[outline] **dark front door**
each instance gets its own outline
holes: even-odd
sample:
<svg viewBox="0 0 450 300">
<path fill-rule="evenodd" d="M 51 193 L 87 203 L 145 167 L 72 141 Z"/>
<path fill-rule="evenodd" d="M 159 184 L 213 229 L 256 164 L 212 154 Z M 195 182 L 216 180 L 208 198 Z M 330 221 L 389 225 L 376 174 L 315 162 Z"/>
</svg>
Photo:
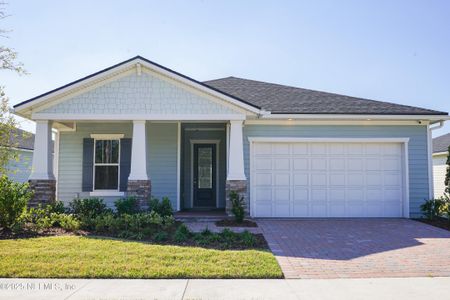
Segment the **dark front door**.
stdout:
<svg viewBox="0 0 450 300">
<path fill-rule="evenodd" d="M 194 144 L 194 159 L 193 166 L 194 170 L 193 185 L 193 204 L 194 208 L 208 208 L 216 207 L 216 144 Z"/>
</svg>

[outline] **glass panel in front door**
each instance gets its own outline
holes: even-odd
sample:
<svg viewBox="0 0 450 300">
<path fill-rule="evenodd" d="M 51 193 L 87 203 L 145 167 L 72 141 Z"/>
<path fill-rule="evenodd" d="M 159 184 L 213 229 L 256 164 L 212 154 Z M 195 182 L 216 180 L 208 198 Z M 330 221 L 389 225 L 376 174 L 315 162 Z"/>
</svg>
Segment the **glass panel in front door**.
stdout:
<svg viewBox="0 0 450 300">
<path fill-rule="evenodd" d="M 208 147 L 202 147 L 198 149 L 198 189 L 208 189 L 212 188 L 212 174 L 213 170 L 212 159 L 212 148 Z"/>
</svg>

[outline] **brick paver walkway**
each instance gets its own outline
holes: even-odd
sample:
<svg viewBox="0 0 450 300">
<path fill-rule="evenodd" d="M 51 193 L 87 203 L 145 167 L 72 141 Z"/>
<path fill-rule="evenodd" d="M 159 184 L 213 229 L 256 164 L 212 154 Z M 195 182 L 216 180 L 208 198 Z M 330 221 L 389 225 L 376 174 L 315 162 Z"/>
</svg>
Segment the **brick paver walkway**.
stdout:
<svg viewBox="0 0 450 300">
<path fill-rule="evenodd" d="M 415 221 L 404 219 L 344 219 L 340 220 L 258 220 L 257 222 L 277 259 L 284 273 L 286 278 L 353 278 L 388 277 L 450 276 L 450 232 Z"/>
</svg>

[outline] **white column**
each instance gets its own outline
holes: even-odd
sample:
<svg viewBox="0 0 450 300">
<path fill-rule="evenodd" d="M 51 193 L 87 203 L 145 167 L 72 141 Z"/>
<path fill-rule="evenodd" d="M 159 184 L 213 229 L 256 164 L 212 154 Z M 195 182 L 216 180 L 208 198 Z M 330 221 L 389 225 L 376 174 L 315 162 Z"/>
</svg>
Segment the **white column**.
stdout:
<svg viewBox="0 0 450 300">
<path fill-rule="evenodd" d="M 33 157 L 32 166 L 32 171 L 29 178 L 31 180 L 55 180 L 55 177 L 53 173 L 52 142 L 52 122 L 48 120 L 37 120 L 36 123 L 36 132 L 35 137 Z"/>
<path fill-rule="evenodd" d="M 243 120 L 234 121 L 230 121 L 229 136 L 229 146 L 228 169 L 227 180 L 246 180 L 244 171 L 243 148 Z"/>
<path fill-rule="evenodd" d="M 134 120 L 133 123 L 132 151 L 131 156 L 131 167 L 130 174 L 128 180 L 148 180 L 147 168 L 146 139 L 146 120 Z"/>
</svg>

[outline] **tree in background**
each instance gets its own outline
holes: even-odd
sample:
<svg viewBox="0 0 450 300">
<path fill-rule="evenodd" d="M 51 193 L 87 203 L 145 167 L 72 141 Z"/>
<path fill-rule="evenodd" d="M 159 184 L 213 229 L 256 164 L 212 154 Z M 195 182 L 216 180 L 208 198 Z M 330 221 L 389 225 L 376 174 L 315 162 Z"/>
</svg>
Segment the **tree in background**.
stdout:
<svg viewBox="0 0 450 300">
<path fill-rule="evenodd" d="M 17 160 L 17 152 L 12 149 L 17 146 L 16 138 L 17 132 L 17 121 L 11 113 L 9 105 L 9 100 L 4 90 L 4 86 L 0 86 L 0 173 L 4 174 L 8 171 L 7 168 L 9 161 L 13 160 Z M 22 64 L 17 61 L 17 53 L 12 49 L 0 44 L 0 72 L 11 71 L 21 74 L 26 74 Z M 8 16 L 5 10 L 6 3 L 0 1 L 0 21 L 4 20 Z M 0 38 L 7 38 L 8 31 L 0 28 Z"/>
<path fill-rule="evenodd" d="M 448 154 L 446 164 L 447 164 L 445 180 L 445 192 L 450 194 L 450 146 L 449 144 L 448 150 Z"/>
</svg>

